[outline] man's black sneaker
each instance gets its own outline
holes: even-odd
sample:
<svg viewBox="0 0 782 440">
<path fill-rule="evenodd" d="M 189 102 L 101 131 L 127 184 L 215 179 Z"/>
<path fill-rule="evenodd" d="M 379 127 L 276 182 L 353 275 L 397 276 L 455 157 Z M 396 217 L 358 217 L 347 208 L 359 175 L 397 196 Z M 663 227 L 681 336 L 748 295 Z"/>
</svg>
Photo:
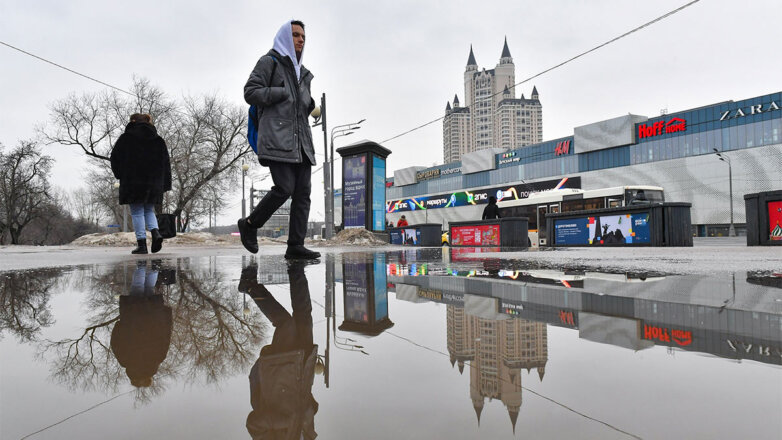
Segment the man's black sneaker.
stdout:
<svg viewBox="0 0 782 440">
<path fill-rule="evenodd" d="M 238 220 L 238 227 L 242 244 L 248 251 L 254 254 L 258 252 L 257 229 L 252 227 L 248 224 L 246 218 L 242 218 Z"/>
<path fill-rule="evenodd" d="M 307 249 L 302 245 L 297 245 L 293 246 L 288 246 L 287 250 L 285 254 L 285 259 L 301 259 L 310 260 L 320 258 L 321 254 L 317 252 Z"/>
</svg>

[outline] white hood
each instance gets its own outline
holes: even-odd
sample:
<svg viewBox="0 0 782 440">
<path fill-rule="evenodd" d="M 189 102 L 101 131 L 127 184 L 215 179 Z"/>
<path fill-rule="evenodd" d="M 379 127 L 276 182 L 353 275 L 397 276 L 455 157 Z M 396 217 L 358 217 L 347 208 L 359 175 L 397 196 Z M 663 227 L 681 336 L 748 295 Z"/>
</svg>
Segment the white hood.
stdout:
<svg viewBox="0 0 782 440">
<path fill-rule="evenodd" d="M 291 23 L 289 20 L 280 28 L 276 35 L 274 40 L 273 49 L 283 56 L 289 57 L 293 64 L 297 79 L 300 80 L 301 60 L 297 58 L 292 36 L 292 28 Z M 302 52 L 301 58 L 303 58 L 303 50 Z"/>
</svg>

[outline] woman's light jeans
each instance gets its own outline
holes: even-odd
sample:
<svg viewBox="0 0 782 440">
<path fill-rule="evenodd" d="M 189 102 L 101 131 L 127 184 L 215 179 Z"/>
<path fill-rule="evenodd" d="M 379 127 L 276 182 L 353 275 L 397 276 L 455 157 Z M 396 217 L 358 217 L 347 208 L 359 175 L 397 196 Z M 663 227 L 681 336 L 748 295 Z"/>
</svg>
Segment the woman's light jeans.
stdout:
<svg viewBox="0 0 782 440">
<path fill-rule="evenodd" d="M 142 204 L 130 204 L 130 208 L 135 235 L 137 240 L 146 239 L 146 230 L 158 229 L 158 225 L 154 209 L 154 204 Z"/>
</svg>

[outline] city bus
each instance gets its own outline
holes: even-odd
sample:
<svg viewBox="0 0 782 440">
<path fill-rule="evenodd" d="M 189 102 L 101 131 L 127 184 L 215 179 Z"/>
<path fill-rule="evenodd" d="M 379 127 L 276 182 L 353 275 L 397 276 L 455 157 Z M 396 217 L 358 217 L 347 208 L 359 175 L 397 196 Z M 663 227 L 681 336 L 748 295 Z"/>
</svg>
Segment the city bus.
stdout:
<svg viewBox="0 0 782 440">
<path fill-rule="evenodd" d="M 528 218 L 530 247 L 536 248 L 547 244 L 547 236 L 545 214 L 554 213 L 620 207 L 639 204 L 658 203 L 664 202 L 663 187 L 638 185 L 636 186 L 622 186 L 588 190 L 567 188 L 561 189 L 555 189 L 532 193 L 526 198 L 515 200 L 504 200 L 497 198 L 501 218 L 519 217 Z"/>
</svg>

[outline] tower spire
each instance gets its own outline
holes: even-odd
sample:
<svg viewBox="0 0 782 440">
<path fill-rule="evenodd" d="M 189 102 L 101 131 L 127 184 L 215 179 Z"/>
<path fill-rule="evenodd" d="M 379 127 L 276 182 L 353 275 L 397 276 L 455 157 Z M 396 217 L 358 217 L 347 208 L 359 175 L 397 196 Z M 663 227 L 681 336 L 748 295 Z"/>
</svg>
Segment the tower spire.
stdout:
<svg viewBox="0 0 782 440">
<path fill-rule="evenodd" d="M 472 45 L 470 47 L 470 51 L 468 59 L 467 66 L 476 66 L 477 68 L 477 63 L 474 55 Z"/>
<path fill-rule="evenodd" d="M 501 58 L 511 58 L 511 55 L 508 47 L 507 40 L 507 36 L 505 36 L 504 45 L 501 56 Z"/>
</svg>

